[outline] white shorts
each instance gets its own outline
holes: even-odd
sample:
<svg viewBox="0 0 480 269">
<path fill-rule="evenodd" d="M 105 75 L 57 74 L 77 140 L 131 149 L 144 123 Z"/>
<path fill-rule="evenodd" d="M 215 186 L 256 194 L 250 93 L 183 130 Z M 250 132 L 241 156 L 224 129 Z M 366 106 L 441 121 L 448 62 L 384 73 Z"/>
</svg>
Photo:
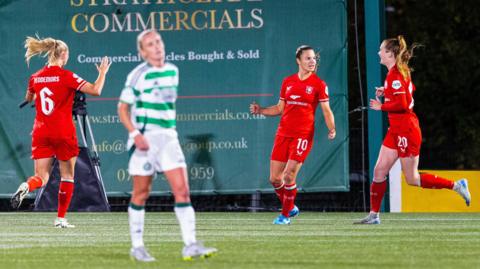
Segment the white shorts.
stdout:
<svg viewBox="0 0 480 269">
<path fill-rule="evenodd" d="M 147 176 L 154 175 L 155 172 L 162 172 L 181 167 L 186 167 L 185 158 L 179 143 L 178 136 L 175 130 L 168 130 L 160 132 L 146 132 L 144 135 L 150 148 L 146 151 L 136 149 L 130 157 L 128 169 L 130 175 Z M 128 145 L 133 144 L 133 141 L 128 140 Z"/>
</svg>

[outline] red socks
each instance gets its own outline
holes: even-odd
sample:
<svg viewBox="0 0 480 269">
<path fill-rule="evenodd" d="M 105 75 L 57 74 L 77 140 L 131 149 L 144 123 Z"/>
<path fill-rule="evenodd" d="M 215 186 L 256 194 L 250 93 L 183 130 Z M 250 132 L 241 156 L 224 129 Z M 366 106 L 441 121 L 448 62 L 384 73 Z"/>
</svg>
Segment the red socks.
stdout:
<svg viewBox="0 0 480 269">
<path fill-rule="evenodd" d="M 281 214 L 287 217 L 289 216 L 289 212 L 293 209 L 296 196 L 297 192 L 296 184 L 295 183 L 293 184 L 287 185 L 282 182 L 282 183 L 278 185 L 273 183 L 271 184 L 274 188 L 276 194 L 280 201 L 282 205 L 282 210 Z"/>
<path fill-rule="evenodd" d="M 422 188 L 435 189 L 442 189 L 444 188 L 449 189 L 453 189 L 454 183 L 454 182 L 431 174 L 423 173 L 421 174 L 420 175 L 420 183 Z"/>
<path fill-rule="evenodd" d="M 29 187 L 29 192 L 31 192 L 41 187 L 42 187 L 43 183 L 42 179 L 38 176 L 30 176 L 32 177 L 28 178 L 27 183 Z"/>
<path fill-rule="evenodd" d="M 285 186 L 283 182 L 279 185 L 275 184 L 276 183 L 271 183 L 274 188 L 276 194 L 282 204 L 283 204 L 283 201 Z"/>
<path fill-rule="evenodd" d="M 372 182 L 370 192 L 370 197 L 371 211 L 378 213 L 386 190 L 387 185 L 387 181 L 385 179 L 384 181 L 379 183 L 375 182 Z"/>
<path fill-rule="evenodd" d="M 57 216 L 60 218 L 64 218 L 69 206 L 73 193 L 74 187 L 74 183 L 73 179 L 64 179 L 62 178 L 60 183 L 58 197 L 58 212 Z"/>
<path fill-rule="evenodd" d="M 449 189 L 453 189 L 454 182 L 431 174 L 420 174 L 420 179 L 421 187 L 423 188 L 436 189 L 440 189 L 444 188 Z M 372 182 L 371 186 L 370 195 L 371 211 L 378 213 L 386 190 L 387 184 L 386 180 L 380 183 Z"/>
<path fill-rule="evenodd" d="M 286 217 L 290 216 L 289 215 L 289 212 L 293 209 L 296 195 L 297 193 L 297 187 L 295 183 L 290 185 L 285 184 L 284 188 L 284 192 L 282 206 L 282 215 Z"/>
</svg>

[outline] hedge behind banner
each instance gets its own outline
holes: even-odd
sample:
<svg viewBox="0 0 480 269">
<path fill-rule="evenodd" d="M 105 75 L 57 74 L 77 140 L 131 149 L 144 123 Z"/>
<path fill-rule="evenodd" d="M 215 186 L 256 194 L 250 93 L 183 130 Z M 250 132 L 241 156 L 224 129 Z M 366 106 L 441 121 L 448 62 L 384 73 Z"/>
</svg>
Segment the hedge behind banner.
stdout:
<svg viewBox="0 0 480 269">
<path fill-rule="evenodd" d="M 70 50 L 70 58 L 66 67 L 91 83 L 95 81 L 97 73 L 94 63 L 98 63 L 103 55 L 109 56 L 113 62 L 101 97 L 87 97 L 87 108 L 101 162 L 101 169 L 108 196 L 128 195 L 131 189 L 131 180 L 127 171 L 128 155 L 125 148 L 127 134 L 116 113 L 118 99 L 128 73 L 142 61 L 137 52 L 136 37 L 143 29 L 152 28 L 159 30 L 166 45 L 166 60 L 178 66 L 180 78 L 177 106 L 177 130 L 186 157 L 192 193 L 252 193 L 256 191 L 272 191 L 269 181 L 269 159 L 279 118 L 249 115 L 249 105 L 253 100 L 263 106 L 277 104 L 283 78 L 298 71 L 294 52 L 299 45 L 308 44 L 321 54 L 320 66 L 317 73 L 329 86 L 330 104 L 335 116 L 337 135 L 335 140 L 329 142 L 321 108 L 317 108 L 314 146 L 298 177 L 298 187 L 305 191 L 349 191 L 347 75 L 347 33 L 346 3 L 338 0 L 234 0 L 70 0 L 14 1 L 0 0 L 0 38 L 2 46 L 0 53 L 0 196 L 7 196 L 15 191 L 19 183 L 34 172 L 31 158 L 31 131 L 35 110 L 29 106 L 19 110 L 17 104 L 23 100 L 29 76 L 45 64 L 46 59 L 34 57 L 28 68 L 25 62 L 23 42 L 27 36 L 51 37 L 66 41 Z M 153 194 L 165 194 L 170 191 L 162 174 L 154 179 Z"/>
</svg>

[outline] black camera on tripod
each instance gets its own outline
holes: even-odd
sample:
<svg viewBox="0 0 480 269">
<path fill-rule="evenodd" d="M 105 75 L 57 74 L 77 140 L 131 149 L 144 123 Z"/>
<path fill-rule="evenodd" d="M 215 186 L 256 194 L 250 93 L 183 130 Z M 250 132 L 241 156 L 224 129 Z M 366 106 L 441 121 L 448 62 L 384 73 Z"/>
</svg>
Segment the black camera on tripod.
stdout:
<svg viewBox="0 0 480 269">
<path fill-rule="evenodd" d="M 89 132 L 92 145 L 93 156 L 91 157 L 94 165 L 100 167 L 100 160 L 96 149 L 95 142 L 91 128 L 86 107 L 87 106 L 85 93 L 80 91 L 76 91 L 74 97 L 72 109 L 72 114 L 74 119 L 76 120 L 79 127 L 84 146 L 88 148 L 87 136 L 87 132 Z"/>
<path fill-rule="evenodd" d="M 74 116 L 80 115 L 85 116 L 83 115 L 87 115 L 86 104 L 86 94 L 80 91 L 76 91 L 75 93 L 73 105 L 72 112 Z"/>
</svg>

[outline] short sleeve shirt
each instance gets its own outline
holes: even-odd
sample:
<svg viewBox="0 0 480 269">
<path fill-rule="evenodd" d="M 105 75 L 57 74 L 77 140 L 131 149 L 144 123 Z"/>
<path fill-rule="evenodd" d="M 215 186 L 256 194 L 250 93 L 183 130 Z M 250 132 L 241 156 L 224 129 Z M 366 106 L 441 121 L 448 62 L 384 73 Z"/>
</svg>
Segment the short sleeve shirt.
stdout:
<svg viewBox="0 0 480 269">
<path fill-rule="evenodd" d="M 277 135 L 288 137 L 313 137 L 314 129 L 315 112 L 319 102 L 328 102 L 329 100 L 328 88 L 325 82 L 319 78 L 316 74 L 312 74 L 306 80 L 301 80 L 296 73 L 284 79 L 281 89 L 280 95 L 280 99 L 285 101 L 285 106 L 277 132 Z"/>
<path fill-rule="evenodd" d="M 73 123 L 72 112 L 75 91 L 79 90 L 86 82 L 76 74 L 70 71 L 57 66 L 46 66 L 31 76 L 29 81 L 28 90 L 36 95 L 35 103 L 36 111 L 36 115 L 33 128 L 32 135 L 42 137 L 53 137 L 58 138 L 76 136 L 75 128 Z"/>
<path fill-rule="evenodd" d="M 147 63 L 143 63 L 138 66 L 128 75 L 124 88 L 121 93 L 120 102 L 126 103 L 131 105 L 131 119 L 136 129 L 147 131 L 176 128 L 176 113 L 175 104 L 177 97 L 177 92 L 179 81 L 179 72 L 177 67 L 169 62 L 160 68 L 151 66 Z"/>
</svg>

